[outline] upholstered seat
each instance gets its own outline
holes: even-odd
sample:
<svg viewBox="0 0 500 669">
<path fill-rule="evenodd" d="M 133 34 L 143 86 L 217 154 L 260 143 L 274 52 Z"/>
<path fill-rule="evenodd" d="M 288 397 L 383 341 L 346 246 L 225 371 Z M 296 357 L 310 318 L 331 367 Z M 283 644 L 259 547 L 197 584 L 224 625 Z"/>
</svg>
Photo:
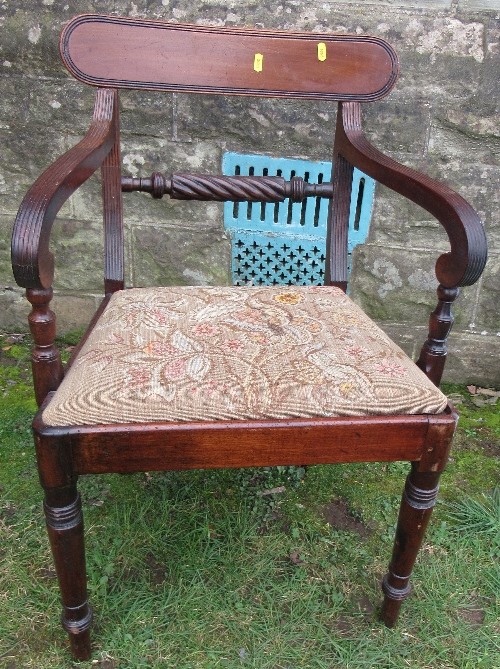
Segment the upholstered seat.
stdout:
<svg viewBox="0 0 500 669">
<path fill-rule="evenodd" d="M 116 292 L 43 415 L 44 422 L 50 426 L 162 421 L 196 421 L 211 420 L 438 413 L 446 407 L 446 398 L 419 369 L 339 288 L 322 287 L 257 287 L 235 288 L 185 287 L 135 289 Z"/>
</svg>

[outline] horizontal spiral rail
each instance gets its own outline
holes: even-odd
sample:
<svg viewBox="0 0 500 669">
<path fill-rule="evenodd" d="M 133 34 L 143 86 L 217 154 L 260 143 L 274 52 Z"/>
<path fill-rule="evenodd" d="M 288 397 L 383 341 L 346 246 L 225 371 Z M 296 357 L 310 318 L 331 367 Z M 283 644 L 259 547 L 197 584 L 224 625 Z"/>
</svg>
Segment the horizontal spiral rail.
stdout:
<svg viewBox="0 0 500 669">
<path fill-rule="evenodd" d="M 294 177 L 288 182 L 282 177 L 258 176 L 218 176 L 194 174 L 176 174 L 166 177 L 162 173 L 155 172 L 149 177 L 144 178 L 122 177 L 122 192 L 128 192 L 137 191 L 150 193 L 154 198 L 159 199 L 168 194 L 172 199 L 211 201 L 258 202 L 281 202 L 289 197 L 293 202 L 299 202 L 308 197 L 320 197 L 331 198 L 333 193 L 333 183 L 310 184 L 300 177 Z"/>
</svg>

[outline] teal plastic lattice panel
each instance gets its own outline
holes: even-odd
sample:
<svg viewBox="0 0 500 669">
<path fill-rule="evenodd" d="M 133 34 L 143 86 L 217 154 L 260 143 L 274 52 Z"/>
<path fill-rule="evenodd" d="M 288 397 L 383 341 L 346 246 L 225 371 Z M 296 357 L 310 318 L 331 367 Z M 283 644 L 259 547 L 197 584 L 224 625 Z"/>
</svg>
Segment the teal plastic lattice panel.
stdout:
<svg viewBox="0 0 500 669">
<path fill-rule="evenodd" d="M 328 200 L 324 198 L 308 198 L 300 203 L 292 203 L 288 199 L 280 203 L 224 203 L 224 224 L 230 235 L 232 247 L 232 276 L 234 285 L 323 284 L 326 253 L 326 228 L 328 208 Z M 223 159 L 223 175 L 281 176 L 287 180 L 297 175 L 312 183 L 320 183 L 331 180 L 332 165 L 328 162 L 313 162 L 295 159 L 272 158 L 267 156 L 235 153 L 225 153 Z M 365 241 L 368 231 L 373 201 L 375 182 L 356 169 L 353 177 L 348 242 L 349 264 L 352 251 L 356 245 Z"/>
</svg>

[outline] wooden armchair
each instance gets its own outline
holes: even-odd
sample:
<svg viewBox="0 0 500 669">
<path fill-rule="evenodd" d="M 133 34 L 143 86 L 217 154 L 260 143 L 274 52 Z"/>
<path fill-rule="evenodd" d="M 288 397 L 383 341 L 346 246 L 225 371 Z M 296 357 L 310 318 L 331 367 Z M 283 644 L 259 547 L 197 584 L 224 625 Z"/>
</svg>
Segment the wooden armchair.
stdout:
<svg viewBox="0 0 500 669">
<path fill-rule="evenodd" d="M 386 157 L 370 145 L 361 131 L 361 105 L 388 95 L 398 76 L 398 59 L 390 45 L 376 37 L 309 34 L 192 26 L 137 19 L 87 15 L 70 20 L 61 36 L 61 55 L 66 66 L 77 79 L 97 87 L 93 119 L 85 138 L 42 173 L 23 200 L 13 231 L 12 260 L 15 277 L 33 307 L 28 321 L 34 338 L 33 365 L 35 392 L 40 409 L 34 420 L 34 434 L 48 530 L 62 596 L 64 629 L 68 630 L 75 659 L 89 658 L 92 611 L 87 601 L 82 512 L 76 484 L 79 475 L 115 472 L 401 460 L 412 463 L 403 494 L 392 560 L 381 587 L 385 597 L 381 614 L 386 626 L 394 625 L 403 599 L 410 593 L 409 577 L 435 501 L 458 416 L 438 388 L 446 356 L 446 339 L 453 322 L 451 307 L 460 287 L 476 282 L 486 261 L 486 242 L 480 219 L 466 201 L 446 187 Z M 277 202 L 289 197 L 296 201 L 310 196 L 330 198 L 325 286 L 169 287 L 124 290 L 122 192 L 137 190 L 179 199 Z M 137 179 L 121 175 L 118 93 L 120 88 L 338 101 L 332 183 L 308 184 L 297 177 L 288 182 L 279 177 L 230 177 L 184 174 Z M 353 166 L 426 209 L 445 227 L 451 250 L 437 259 L 438 305 L 430 318 L 430 332 L 416 365 L 345 295 L 347 280 L 347 226 Z M 101 167 L 104 222 L 104 299 L 65 370 L 55 345 L 55 316 L 49 307 L 52 295 L 53 258 L 49 250 L 50 229 L 60 207 L 97 169 Z"/>
</svg>

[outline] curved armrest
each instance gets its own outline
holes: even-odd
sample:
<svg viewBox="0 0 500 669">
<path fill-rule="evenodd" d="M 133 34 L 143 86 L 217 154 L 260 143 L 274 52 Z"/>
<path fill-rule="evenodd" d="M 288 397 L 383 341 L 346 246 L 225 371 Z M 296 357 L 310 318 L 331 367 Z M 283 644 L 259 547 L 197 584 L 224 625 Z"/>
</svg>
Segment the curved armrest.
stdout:
<svg viewBox="0 0 500 669">
<path fill-rule="evenodd" d="M 92 122 L 86 135 L 79 143 L 59 158 L 37 179 L 24 198 L 19 209 L 13 229 L 11 253 L 14 277 L 19 285 L 28 288 L 44 289 L 51 287 L 54 269 L 53 257 L 49 250 L 49 238 L 53 222 L 60 208 L 70 195 L 96 171 L 112 148 L 114 141 L 114 126 L 116 102 L 116 92 L 109 89 L 101 89 L 97 91 Z"/>
<path fill-rule="evenodd" d="M 446 288 L 471 285 L 479 278 L 485 266 L 487 255 L 487 246 L 485 233 L 479 217 L 472 207 L 460 196 L 446 186 L 437 182 L 430 178 L 396 162 L 373 147 L 364 136 L 361 127 L 361 112 L 359 102 L 339 103 L 335 150 L 336 154 L 342 155 L 347 161 L 384 185 L 408 198 L 431 213 L 444 227 L 448 235 L 451 247 L 450 252 L 440 256 L 436 264 L 436 275 L 440 284 Z"/>
</svg>

